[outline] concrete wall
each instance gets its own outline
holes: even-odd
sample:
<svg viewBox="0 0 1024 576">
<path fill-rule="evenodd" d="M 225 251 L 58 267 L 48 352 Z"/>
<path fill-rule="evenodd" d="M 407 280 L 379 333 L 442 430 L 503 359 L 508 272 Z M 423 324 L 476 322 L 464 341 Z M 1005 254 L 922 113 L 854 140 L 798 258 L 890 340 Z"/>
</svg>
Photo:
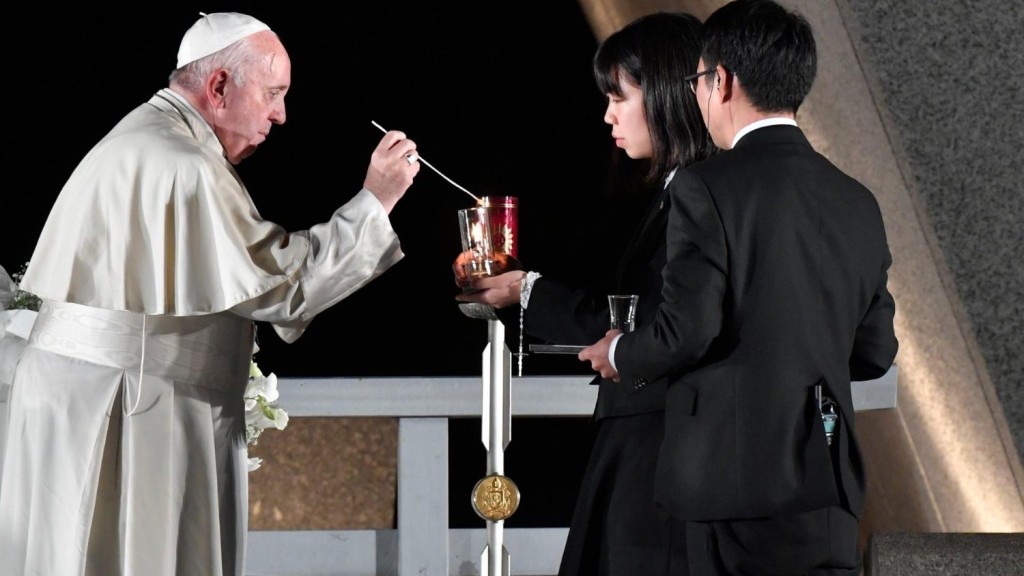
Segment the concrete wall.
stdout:
<svg viewBox="0 0 1024 576">
<path fill-rule="evenodd" d="M 816 28 L 821 52 L 821 73 L 802 120 L 819 136 L 820 149 L 874 190 L 882 204 L 895 261 L 890 285 L 897 299 L 902 394 L 899 411 L 858 418 L 863 441 L 872 463 L 872 497 L 865 523 L 873 530 L 1002 532 L 1024 530 L 1020 451 L 1024 430 L 1021 414 L 1022 291 L 1020 221 L 1024 211 L 1009 179 L 1020 156 L 1020 138 L 1009 135 L 1022 118 L 1018 74 L 1024 66 L 1011 32 L 1022 20 L 1006 17 L 1016 5 L 950 2 L 929 4 L 851 1 L 822 2 L 808 0 L 787 2 L 804 13 Z M 1019 87 L 1000 96 L 1001 102 L 982 103 L 971 97 L 971 81 L 956 71 L 973 69 L 972 77 L 991 64 Z M 989 56 L 1003 54 L 997 65 Z"/>
</svg>

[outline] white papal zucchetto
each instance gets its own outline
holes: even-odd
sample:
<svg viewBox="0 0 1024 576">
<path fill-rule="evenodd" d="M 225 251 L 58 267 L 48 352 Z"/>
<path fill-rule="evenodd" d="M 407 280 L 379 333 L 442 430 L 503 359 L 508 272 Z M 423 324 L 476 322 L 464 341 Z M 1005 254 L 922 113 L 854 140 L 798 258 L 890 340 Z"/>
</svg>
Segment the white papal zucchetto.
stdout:
<svg viewBox="0 0 1024 576">
<path fill-rule="evenodd" d="M 208 14 L 200 13 L 201 17 L 183 36 L 177 55 L 177 69 L 181 67 L 218 51 L 241 39 L 258 32 L 271 29 L 266 24 L 250 16 L 241 13 L 226 12 Z"/>
</svg>

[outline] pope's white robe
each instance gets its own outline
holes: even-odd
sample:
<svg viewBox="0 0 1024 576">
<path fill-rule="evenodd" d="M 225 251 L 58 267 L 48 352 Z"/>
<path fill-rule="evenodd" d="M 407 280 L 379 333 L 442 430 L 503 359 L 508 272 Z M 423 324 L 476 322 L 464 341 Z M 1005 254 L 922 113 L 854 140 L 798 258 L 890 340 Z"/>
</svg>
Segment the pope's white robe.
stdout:
<svg viewBox="0 0 1024 576">
<path fill-rule="evenodd" d="M 10 420 L 0 488 L 0 568 L 13 574 L 38 575 L 226 576 L 243 574 L 248 511 L 243 395 L 253 346 L 253 320 L 269 322 L 283 339 L 294 342 L 316 315 L 350 294 L 403 258 L 385 209 L 368 190 L 362 190 L 322 224 L 293 234 L 261 218 L 210 127 L 184 99 L 166 88 L 126 116 L 80 163 L 59 195 L 42 232 L 21 287 L 45 299 L 15 375 L 10 394 Z"/>
</svg>

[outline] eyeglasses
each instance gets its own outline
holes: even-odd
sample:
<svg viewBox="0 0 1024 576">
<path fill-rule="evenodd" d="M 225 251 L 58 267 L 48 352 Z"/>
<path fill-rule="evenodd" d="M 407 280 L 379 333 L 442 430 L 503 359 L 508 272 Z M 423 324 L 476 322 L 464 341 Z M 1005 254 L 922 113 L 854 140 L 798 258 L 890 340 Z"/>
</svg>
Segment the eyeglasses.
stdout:
<svg viewBox="0 0 1024 576">
<path fill-rule="evenodd" d="M 691 90 L 694 94 L 696 93 L 697 85 L 698 80 L 703 76 L 711 74 L 717 72 L 717 68 L 713 68 L 702 71 L 696 73 L 685 77 L 684 79 L 688 84 Z"/>
</svg>

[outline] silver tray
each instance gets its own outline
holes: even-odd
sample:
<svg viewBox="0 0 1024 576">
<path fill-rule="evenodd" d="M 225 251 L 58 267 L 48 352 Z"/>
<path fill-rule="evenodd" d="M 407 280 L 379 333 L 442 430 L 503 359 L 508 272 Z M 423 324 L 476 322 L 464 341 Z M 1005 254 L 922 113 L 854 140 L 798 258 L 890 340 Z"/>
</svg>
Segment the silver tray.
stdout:
<svg viewBox="0 0 1024 576">
<path fill-rule="evenodd" d="M 530 352 L 542 354 L 578 354 L 588 346 L 580 345 L 569 345 L 547 344 L 530 344 Z"/>
</svg>

